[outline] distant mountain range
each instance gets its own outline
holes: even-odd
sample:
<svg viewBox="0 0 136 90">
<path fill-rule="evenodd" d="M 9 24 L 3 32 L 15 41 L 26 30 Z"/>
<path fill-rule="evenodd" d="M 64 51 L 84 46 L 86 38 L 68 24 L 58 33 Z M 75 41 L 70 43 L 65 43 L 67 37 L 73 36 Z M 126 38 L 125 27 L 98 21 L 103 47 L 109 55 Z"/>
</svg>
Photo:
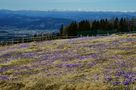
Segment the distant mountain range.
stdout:
<svg viewBox="0 0 136 90">
<path fill-rule="evenodd" d="M 0 11 L 0 28 L 3 29 L 10 29 L 14 28 L 19 29 L 57 29 L 59 28 L 61 24 L 67 25 L 71 22 L 73 21 L 69 19 L 58 18 L 50 17 L 33 16 L 25 14 L 21 14 L 24 12 L 20 11 L 22 12 L 18 11 L 20 12 L 10 11 L 5 10 L 3 11 L 4 10 Z"/>
<path fill-rule="evenodd" d="M 4 10 L 0 10 L 0 29 L 8 29 L 12 28 L 23 29 L 55 29 L 59 29 L 61 24 L 67 25 L 73 21 L 79 21 L 84 19 L 91 20 L 106 18 L 109 19 L 117 17 L 125 17 L 129 18 L 136 17 L 136 12 L 94 12 L 78 11 L 24 11 L 18 11 Z"/>
</svg>

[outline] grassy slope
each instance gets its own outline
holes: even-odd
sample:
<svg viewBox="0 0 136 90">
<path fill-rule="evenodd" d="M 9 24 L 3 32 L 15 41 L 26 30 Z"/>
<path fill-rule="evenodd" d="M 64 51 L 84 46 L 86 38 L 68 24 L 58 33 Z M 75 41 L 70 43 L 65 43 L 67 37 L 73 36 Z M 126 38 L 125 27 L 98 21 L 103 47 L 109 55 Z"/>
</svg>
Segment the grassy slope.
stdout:
<svg viewBox="0 0 136 90">
<path fill-rule="evenodd" d="M 113 36 L 101 37 L 87 37 L 74 39 L 60 40 L 49 41 L 41 42 L 36 42 L 24 44 L 14 45 L 10 46 L 0 47 L 0 88 L 3 90 L 20 90 L 18 89 L 25 90 L 110 90 L 115 89 L 120 90 L 124 90 L 124 88 L 135 90 L 136 88 L 136 35 L 121 35 L 123 36 L 111 35 Z"/>
</svg>

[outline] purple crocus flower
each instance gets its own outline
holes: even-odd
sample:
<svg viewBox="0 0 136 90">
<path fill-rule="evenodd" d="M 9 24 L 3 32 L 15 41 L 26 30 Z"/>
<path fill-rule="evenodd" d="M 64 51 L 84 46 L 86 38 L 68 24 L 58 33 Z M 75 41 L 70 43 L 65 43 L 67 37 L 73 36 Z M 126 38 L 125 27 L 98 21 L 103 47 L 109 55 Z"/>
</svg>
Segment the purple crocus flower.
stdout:
<svg viewBox="0 0 136 90">
<path fill-rule="evenodd" d="M 10 79 L 6 76 L 0 76 L 0 80 L 8 80 Z"/>
<path fill-rule="evenodd" d="M 114 84 L 112 85 L 118 85 L 122 82 L 117 81 L 112 83 Z"/>
<path fill-rule="evenodd" d="M 111 82 L 112 78 L 111 76 L 107 76 L 106 75 L 105 80 L 109 82 L 110 80 Z"/>
<path fill-rule="evenodd" d="M 20 48 L 28 48 L 30 46 L 27 44 L 22 44 L 21 43 Z"/>
<path fill-rule="evenodd" d="M 79 64 L 65 64 L 66 67 L 71 68 L 77 67 L 81 65 Z"/>
<path fill-rule="evenodd" d="M 126 80 L 122 83 L 125 85 L 127 85 L 131 84 L 131 80 Z"/>
<path fill-rule="evenodd" d="M 118 76 L 120 76 L 126 73 L 122 70 L 118 71 L 117 72 L 115 75 Z"/>
</svg>

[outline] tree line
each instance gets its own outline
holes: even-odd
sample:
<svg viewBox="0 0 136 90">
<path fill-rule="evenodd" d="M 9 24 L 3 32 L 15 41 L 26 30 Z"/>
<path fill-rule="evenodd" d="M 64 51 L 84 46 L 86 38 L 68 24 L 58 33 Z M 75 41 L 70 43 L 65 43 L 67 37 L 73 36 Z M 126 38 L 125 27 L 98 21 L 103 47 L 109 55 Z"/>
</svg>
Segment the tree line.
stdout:
<svg viewBox="0 0 136 90">
<path fill-rule="evenodd" d="M 83 20 L 79 22 L 73 21 L 70 25 L 66 26 L 61 25 L 60 31 L 60 35 L 63 36 L 73 36 L 84 35 L 82 36 L 90 35 L 105 34 L 121 33 L 124 33 L 134 31 L 136 30 L 136 24 L 135 26 L 136 22 L 135 24 L 136 20 L 135 19 L 121 18 L 115 18 L 113 19 L 103 19 L 91 21 L 87 20 Z"/>
</svg>

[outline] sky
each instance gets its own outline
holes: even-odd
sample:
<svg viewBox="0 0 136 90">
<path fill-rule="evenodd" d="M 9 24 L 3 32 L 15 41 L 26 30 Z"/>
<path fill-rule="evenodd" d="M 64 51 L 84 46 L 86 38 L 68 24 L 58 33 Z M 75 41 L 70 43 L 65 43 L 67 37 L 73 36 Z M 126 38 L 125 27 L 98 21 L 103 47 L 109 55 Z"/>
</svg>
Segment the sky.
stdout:
<svg viewBox="0 0 136 90">
<path fill-rule="evenodd" d="M 17 10 L 39 10 L 43 11 L 52 10 L 71 10 L 88 11 L 136 11 L 136 0 L 0 0 L 0 9 L 4 9 Z"/>
</svg>

